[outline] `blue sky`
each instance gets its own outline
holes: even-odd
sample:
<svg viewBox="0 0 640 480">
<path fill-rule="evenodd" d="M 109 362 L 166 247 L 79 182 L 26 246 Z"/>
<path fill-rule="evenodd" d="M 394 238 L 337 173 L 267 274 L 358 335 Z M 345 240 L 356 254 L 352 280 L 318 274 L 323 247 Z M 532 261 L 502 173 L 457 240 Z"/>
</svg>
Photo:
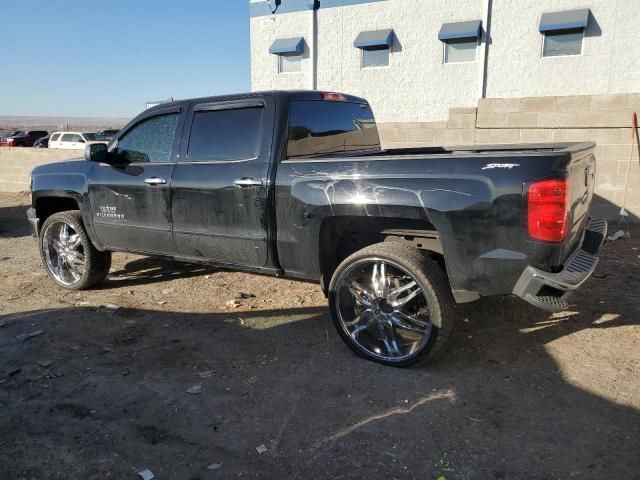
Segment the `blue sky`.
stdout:
<svg viewBox="0 0 640 480">
<path fill-rule="evenodd" d="M 0 68 L 0 115 L 37 115 L 129 117 L 143 110 L 145 101 L 169 98 L 186 98 L 250 90 L 249 4 L 247 0 L 82 0 L 21 0 L 2 2 L 0 36 L 3 58 Z"/>
</svg>

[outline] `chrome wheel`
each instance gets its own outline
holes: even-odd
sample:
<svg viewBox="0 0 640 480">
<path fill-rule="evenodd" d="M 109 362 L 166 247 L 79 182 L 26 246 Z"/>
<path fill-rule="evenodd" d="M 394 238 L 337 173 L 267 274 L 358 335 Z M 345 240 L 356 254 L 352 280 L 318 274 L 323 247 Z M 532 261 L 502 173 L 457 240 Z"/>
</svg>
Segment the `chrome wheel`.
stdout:
<svg viewBox="0 0 640 480">
<path fill-rule="evenodd" d="M 78 283 L 84 274 L 85 270 L 85 255 L 81 237 L 71 224 L 61 221 L 56 221 L 49 224 L 43 233 L 42 240 L 42 246 L 46 264 L 53 277 L 61 284 L 65 286 L 72 286 Z"/>
<path fill-rule="evenodd" d="M 382 360 L 392 362 L 400 362 L 420 353 L 430 338 L 432 326 L 429 302 L 423 290 L 411 274 L 397 263 L 377 258 L 367 258 L 356 261 L 342 272 L 336 282 L 335 308 L 340 326 L 356 347 L 370 355 Z"/>
</svg>

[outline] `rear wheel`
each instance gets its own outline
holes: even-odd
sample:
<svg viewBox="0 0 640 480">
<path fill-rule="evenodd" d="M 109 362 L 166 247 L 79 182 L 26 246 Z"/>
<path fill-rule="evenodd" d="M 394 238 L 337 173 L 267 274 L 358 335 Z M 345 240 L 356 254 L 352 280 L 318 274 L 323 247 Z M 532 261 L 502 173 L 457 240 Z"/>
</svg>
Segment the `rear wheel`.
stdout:
<svg viewBox="0 0 640 480">
<path fill-rule="evenodd" d="M 39 243 L 41 257 L 46 270 L 50 277 L 59 285 L 66 289 L 77 290 L 87 289 L 103 280 L 108 274 L 111 264 L 111 252 L 99 252 L 91 242 L 84 227 L 80 213 L 76 211 L 65 211 L 56 213 L 47 218 L 43 224 L 40 232 Z"/>
<path fill-rule="evenodd" d="M 423 252 L 410 246 L 388 242 L 369 246 L 351 255 L 338 266 L 331 280 L 329 291 L 329 302 L 333 320 L 342 339 L 360 356 L 383 364 L 397 366 L 408 366 L 435 353 L 444 342 L 453 325 L 453 301 L 446 276 L 440 267 Z"/>
</svg>

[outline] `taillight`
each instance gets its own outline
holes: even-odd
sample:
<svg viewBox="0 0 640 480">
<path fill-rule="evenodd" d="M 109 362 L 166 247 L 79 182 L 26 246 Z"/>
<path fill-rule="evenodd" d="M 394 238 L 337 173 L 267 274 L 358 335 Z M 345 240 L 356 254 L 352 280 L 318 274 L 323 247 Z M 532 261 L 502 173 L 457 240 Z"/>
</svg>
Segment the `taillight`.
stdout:
<svg viewBox="0 0 640 480">
<path fill-rule="evenodd" d="M 347 100 L 346 96 L 342 94 L 333 92 L 323 92 L 322 95 L 322 99 L 325 101 L 331 101 L 346 102 Z"/>
<path fill-rule="evenodd" d="M 566 238 L 568 227 L 568 187 L 566 179 L 552 179 L 532 183 L 529 187 L 527 195 L 527 223 L 529 236 L 533 239 L 552 242 L 561 242 Z"/>
</svg>

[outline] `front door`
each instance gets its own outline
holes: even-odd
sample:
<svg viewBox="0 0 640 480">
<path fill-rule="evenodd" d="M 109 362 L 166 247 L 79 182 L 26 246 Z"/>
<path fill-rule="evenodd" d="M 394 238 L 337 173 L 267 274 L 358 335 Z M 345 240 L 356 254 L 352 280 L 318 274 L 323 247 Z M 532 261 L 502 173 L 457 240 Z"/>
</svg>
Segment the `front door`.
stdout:
<svg viewBox="0 0 640 480">
<path fill-rule="evenodd" d="M 181 149 L 181 160 L 176 164 L 173 174 L 172 215 L 175 241 L 179 254 L 184 257 L 250 267 L 270 268 L 274 262 L 269 253 L 269 212 L 267 201 L 272 132 L 264 126 L 273 124 L 274 108 L 267 108 L 264 100 L 254 98 L 228 102 L 207 103 L 195 105 L 187 119 L 186 140 Z"/>
<path fill-rule="evenodd" d="M 89 194 L 95 232 L 101 243 L 110 248 L 152 253 L 175 254 L 175 249 L 171 232 L 171 178 L 179 139 L 178 128 L 182 115 L 179 108 L 169 108 L 145 117 L 124 132 L 110 148 L 111 164 L 97 164 L 90 175 Z"/>
</svg>

